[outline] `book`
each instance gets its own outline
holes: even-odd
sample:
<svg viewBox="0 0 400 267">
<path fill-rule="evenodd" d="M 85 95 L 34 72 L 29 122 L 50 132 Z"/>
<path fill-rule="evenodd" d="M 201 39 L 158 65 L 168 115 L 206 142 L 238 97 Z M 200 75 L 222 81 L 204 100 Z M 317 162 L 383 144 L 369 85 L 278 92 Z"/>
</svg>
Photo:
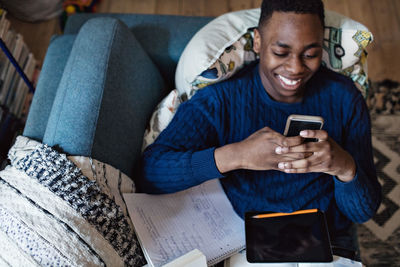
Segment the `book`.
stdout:
<svg viewBox="0 0 400 267">
<path fill-rule="evenodd" d="M 7 12 L 0 8 L 0 45 L 2 52 L 0 55 L 0 105 L 5 105 L 12 112 L 16 114 L 20 106 L 21 99 L 26 94 L 21 82 L 22 79 L 28 87 L 30 92 L 34 93 L 34 88 L 30 80 L 26 75 L 24 69 L 30 53 L 28 48 L 23 39 L 22 35 L 9 28 L 10 24 L 6 17 Z"/>
<path fill-rule="evenodd" d="M 9 62 L 6 74 L 3 81 L 2 86 L 1 84 L 2 89 L 0 93 L 0 104 L 6 104 L 7 98 L 12 92 L 11 85 L 12 81 L 16 74 L 16 68 Z M 12 48 L 9 48 L 11 53 L 14 58 L 18 59 L 22 50 L 23 43 L 23 38 L 21 34 L 16 33 L 14 38 L 16 39 L 13 42 Z"/>
<path fill-rule="evenodd" d="M 1 13 L 0 24 L 0 40 L 1 38 L 4 42 L 6 40 L 7 34 L 9 29 L 10 23 L 6 18 L 7 11 L 1 10 L 2 14 Z M 8 62 L 8 59 L 5 53 L 0 53 L 0 75 L 3 71 L 3 70 Z"/>
<path fill-rule="evenodd" d="M 16 97 L 16 96 L 21 93 L 18 93 L 18 89 L 20 89 L 20 81 L 24 81 L 23 80 L 20 74 L 16 71 L 13 77 L 9 87 L 9 92 L 6 98 L 6 102 L 5 105 L 11 109 L 9 110 L 15 114 L 13 111 L 14 110 L 13 106 L 15 105 Z M 21 50 L 18 58 L 16 58 L 18 65 L 21 67 L 25 74 L 27 74 L 27 73 L 24 68 L 28 58 L 29 54 L 29 50 L 23 40 L 21 46 Z"/>
<path fill-rule="evenodd" d="M 0 22 L 0 38 L 5 39 L 7 32 L 8 34 L 9 28 L 11 23 L 8 20 L 3 17 L 1 19 L 2 20 L 4 19 L 5 20 Z"/>
<path fill-rule="evenodd" d="M 7 13 L 5 10 L 1 9 L 0 10 L 0 37 L 3 37 L 3 35 L 5 31 L 5 27 L 7 23 L 6 15 Z"/>
<path fill-rule="evenodd" d="M 185 254 L 194 249 L 200 250 L 206 257 L 208 265 L 213 265 L 244 249 L 245 243 L 244 221 L 237 215 L 218 180 L 214 179 L 189 189 L 172 194 L 158 195 L 150 195 L 141 193 L 123 194 L 130 217 L 146 258 L 150 266 L 161 266 Z"/>
<path fill-rule="evenodd" d="M 345 267 L 343 266 L 350 267 L 362 267 L 362 262 L 354 261 L 349 259 L 334 255 L 333 257 L 333 261 L 328 263 L 258 263 L 254 264 L 247 262 L 246 257 L 246 251 L 244 250 L 234 255 L 226 260 L 225 261 L 223 267 L 255 267 L 253 266 L 261 267 L 318 267 Z"/>
<path fill-rule="evenodd" d="M 7 75 L 8 69 L 11 63 L 10 62 L 7 55 L 4 53 L 2 51 L 2 54 L 4 54 L 4 60 L 5 58 L 4 67 L 3 65 L 0 74 L 0 96 L 2 95 L 4 90 L 3 85 Z M 15 39 L 16 33 L 11 29 L 5 33 L 4 39 L 2 39 L 5 45 L 9 50 L 10 51 L 12 51 L 12 48 L 10 47 L 14 47 L 16 38 Z"/>
<path fill-rule="evenodd" d="M 195 249 L 174 260 L 164 265 L 163 267 L 207 267 L 206 257 L 205 256 L 202 252 L 197 249 Z"/>
<path fill-rule="evenodd" d="M 13 100 L 10 105 L 10 111 L 14 114 L 20 119 L 21 115 L 22 108 L 25 98 L 29 91 L 29 89 L 27 85 L 21 76 L 20 78 L 17 85 L 15 96 Z M 23 69 L 24 72 L 28 78 L 28 79 L 32 80 L 34 71 L 36 64 L 36 62 L 34 58 L 32 53 L 29 53 L 26 60 L 25 61 Z"/>
<path fill-rule="evenodd" d="M 21 134 L 24 125 L 35 88 L 34 88 L 30 80 L 37 79 L 40 72 L 36 67 L 36 61 L 31 54 L 23 39 L 22 35 L 13 30 L 10 26 L 10 21 L 6 18 L 7 12 L 0 8 L 0 47 L 2 51 L 0 51 L 0 163 L 6 156 L 8 150 L 16 135 Z"/>
</svg>

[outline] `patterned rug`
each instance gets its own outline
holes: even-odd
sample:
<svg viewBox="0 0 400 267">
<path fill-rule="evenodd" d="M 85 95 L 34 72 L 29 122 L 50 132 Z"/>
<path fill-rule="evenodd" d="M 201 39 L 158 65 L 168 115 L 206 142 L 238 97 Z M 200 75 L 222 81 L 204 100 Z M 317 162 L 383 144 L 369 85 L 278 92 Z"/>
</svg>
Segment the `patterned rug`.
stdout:
<svg viewBox="0 0 400 267">
<path fill-rule="evenodd" d="M 377 213 L 372 219 L 358 227 L 359 240 L 362 260 L 366 266 L 400 266 L 400 126 L 399 97 L 398 95 L 400 87 L 399 83 L 386 81 L 374 85 L 373 90 L 368 102 L 370 106 L 372 123 L 372 139 L 374 154 L 374 158 L 377 170 L 378 178 L 382 186 L 383 196 L 382 203 Z"/>
</svg>

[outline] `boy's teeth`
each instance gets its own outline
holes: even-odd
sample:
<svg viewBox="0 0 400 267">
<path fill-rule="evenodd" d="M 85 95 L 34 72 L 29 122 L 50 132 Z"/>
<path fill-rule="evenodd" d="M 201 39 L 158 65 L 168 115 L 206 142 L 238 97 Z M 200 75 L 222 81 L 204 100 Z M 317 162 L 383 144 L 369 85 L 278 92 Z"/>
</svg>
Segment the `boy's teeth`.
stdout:
<svg viewBox="0 0 400 267">
<path fill-rule="evenodd" d="M 295 80 L 291 80 L 284 77 L 280 75 L 278 75 L 279 77 L 285 84 L 290 85 L 294 85 L 300 82 L 301 79 Z"/>
</svg>

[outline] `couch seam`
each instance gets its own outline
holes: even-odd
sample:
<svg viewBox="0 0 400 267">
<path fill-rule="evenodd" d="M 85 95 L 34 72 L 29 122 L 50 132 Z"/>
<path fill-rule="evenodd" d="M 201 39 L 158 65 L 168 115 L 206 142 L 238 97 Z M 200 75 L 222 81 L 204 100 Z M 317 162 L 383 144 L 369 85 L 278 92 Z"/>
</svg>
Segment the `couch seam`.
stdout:
<svg viewBox="0 0 400 267">
<path fill-rule="evenodd" d="M 114 43 L 117 30 L 118 22 L 115 22 L 112 31 L 111 41 L 107 49 L 108 52 L 107 59 L 104 70 L 105 70 L 105 74 L 103 79 L 102 86 L 103 89 L 99 97 L 100 99 L 100 103 L 97 107 L 97 111 L 96 109 L 97 114 L 93 126 L 94 131 L 92 132 L 90 148 L 89 152 L 92 157 L 93 147 L 95 141 L 94 139 L 97 131 L 96 126 L 98 122 L 99 114 L 101 110 L 101 106 L 104 93 L 104 86 L 106 82 L 107 78 L 107 71 L 109 64 L 110 56 L 112 52 L 112 47 Z"/>
<path fill-rule="evenodd" d="M 55 117 L 58 117 L 57 122 L 52 135 L 51 142 L 54 146 L 54 140 L 55 140 L 58 127 L 60 120 L 59 115 L 60 117 L 61 112 L 63 109 L 65 102 L 65 97 L 67 90 L 64 90 L 63 96 L 63 100 L 61 106 L 61 107 L 57 113 L 59 114 Z M 71 81 L 71 72 L 69 72 L 67 82 L 66 87 L 69 88 Z M 76 61 L 77 55 L 76 57 L 75 53 L 71 64 L 75 63 Z M 57 89 L 57 91 L 58 91 L 62 82 L 62 79 Z M 68 64 L 66 67 L 70 68 L 70 66 Z M 65 68 L 63 73 L 65 72 L 67 68 Z M 73 49 L 74 45 L 73 47 L 70 49 Z M 67 64 L 69 63 L 68 61 Z M 71 52 L 72 54 L 72 51 Z"/>
</svg>

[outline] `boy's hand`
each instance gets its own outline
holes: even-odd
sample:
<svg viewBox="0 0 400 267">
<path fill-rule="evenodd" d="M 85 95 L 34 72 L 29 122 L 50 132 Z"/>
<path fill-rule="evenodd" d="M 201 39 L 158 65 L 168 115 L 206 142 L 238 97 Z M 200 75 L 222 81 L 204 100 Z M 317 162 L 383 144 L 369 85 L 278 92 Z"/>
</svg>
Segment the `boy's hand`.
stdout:
<svg viewBox="0 0 400 267">
<path fill-rule="evenodd" d="M 215 149 L 215 158 L 217 167 L 221 173 L 223 173 L 237 169 L 264 170 L 279 170 L 278 163 L 281 162 L 303 159 L 310 155 L 310 153 L 304 152 L 289 152 L 287 148 L 299 146 L 303 142 L 303 138 L 299 136 L 293 137 L 286 137 L 275 131 L 267 127 L 265 127 L 257 131 L 241 142 L 231 144 Z"/>
<path fill-rule="evenodd" d="M 292 161 L 281 161 L 278 165 L 281 170 L 287 173 L 297 173 L 322 172 L 336 176 L 343 182 L 348 182 L 352 180 L 356 173 L 356 166 L 354 160 L 350 154 L 339 146 L 333 139 L 329 137 L 326 131 L 322 130 L 306 130 L 299 133 L 303 138 L 317 138 L 319 142 L 310 142 L 288 147 L 285 151 L 288 153 L 312 153 L 312 156 L 306 158 Z"/>
</svg>

